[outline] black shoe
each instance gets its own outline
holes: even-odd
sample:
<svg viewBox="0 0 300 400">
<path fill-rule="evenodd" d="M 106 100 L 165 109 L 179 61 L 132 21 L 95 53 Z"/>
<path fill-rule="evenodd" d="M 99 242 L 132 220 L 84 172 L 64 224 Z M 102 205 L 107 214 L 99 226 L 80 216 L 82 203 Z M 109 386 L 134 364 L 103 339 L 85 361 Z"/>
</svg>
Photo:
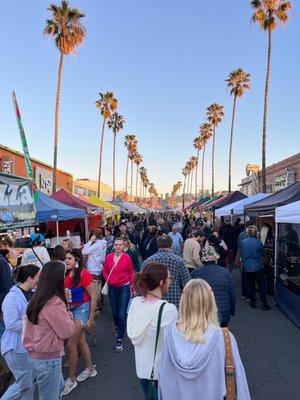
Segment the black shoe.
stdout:
<svg viewBox="0 0 300 400">
<path fill-rule="evenodd" d="M 257 307 L 256 308 L 256 303 L 254 302 L 250 302 L 250 304 L 249 304 L 251 308 L 256 309 Z"/>
<path fill-rule="evenodd" d="M 262 310 L 265 311 L 271 310 L 271 308 L 267 303 L 263 303 L 261 307 Z"/>
<path fill-rule="evenodd" d="M 123 347 L 122 340 L 119 339 L 119 341 L 118 339 L 115 347 L 115 352 L 119 352 L 118 353 L 123 351 Z"/>
</svg>

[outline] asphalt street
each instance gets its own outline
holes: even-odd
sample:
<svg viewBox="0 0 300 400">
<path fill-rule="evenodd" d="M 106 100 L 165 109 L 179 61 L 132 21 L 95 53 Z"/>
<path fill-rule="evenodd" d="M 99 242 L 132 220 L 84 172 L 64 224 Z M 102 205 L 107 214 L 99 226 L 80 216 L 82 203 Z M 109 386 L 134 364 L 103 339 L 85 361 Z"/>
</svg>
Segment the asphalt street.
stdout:
<svg viewBox="0 0 300 400">
<path fill-rule="evenodd" d="M 277 307 L 272 307 L 272 311 L 264 312 L 258 308 L 254 311 L 240 296 L 238 273 L 236 271 L 235 276 L 238 288 L 238 295 L 237 312 L 231 323 L 230 328 L 237 340 L 247 376 L 252 400 L 296 400 L 300 398 L 300 332 Z M 64 398 L 68 400 L 81 400 L 85 399 L 102 400 L 142 400 L 142 393 L 135 372 L 133 347 L 127 338 L 125 342 L 125 350 L 119 354 L 114 353 L 115 336 L 108 303 L 106 304 L 102 315 L 97 322 L 96 331 L 98 346 L 92 347 L 93 361 L 97 366 L 98 375 L 79 384 L 75 390 Z M 78 368 L 78 372 L 83 368 L 81 359 Z M 63 370 L 66 377 L 67 371 Z"/>
</svg>

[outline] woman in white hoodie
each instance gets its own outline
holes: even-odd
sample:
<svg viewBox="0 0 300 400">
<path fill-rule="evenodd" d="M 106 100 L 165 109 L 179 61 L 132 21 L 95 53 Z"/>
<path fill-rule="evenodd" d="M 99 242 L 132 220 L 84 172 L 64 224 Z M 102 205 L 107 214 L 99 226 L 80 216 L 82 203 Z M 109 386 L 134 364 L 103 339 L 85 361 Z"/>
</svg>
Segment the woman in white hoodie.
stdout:
<svg viewBox="0 0 300 400">
<path fill-rule="evenodd" d="M 161 264 L 153 263 L 147 266 L 143 271 L 135 274 L 135 290 L 141 295 L 134 298 L 129 310 L 127 322 L 127 333 L 135 348 L 136 373 L 141 383 L 143 391 L 146 397 L 149 387 L 153 364 L 157 327 L 159 310 L 163 302 L 166 303 L 163 309 L 160 328 L 160 332 L 155 359 L 153 380 L 157 381 L 159 370 L 164 338 L 167 326 L 177 319 L 177 310 L 174 305 L 162 300 L 163 294 L 167 292 L 171 283 L 171 278 L 170 273 L 166 266 Z"/>
</svg>

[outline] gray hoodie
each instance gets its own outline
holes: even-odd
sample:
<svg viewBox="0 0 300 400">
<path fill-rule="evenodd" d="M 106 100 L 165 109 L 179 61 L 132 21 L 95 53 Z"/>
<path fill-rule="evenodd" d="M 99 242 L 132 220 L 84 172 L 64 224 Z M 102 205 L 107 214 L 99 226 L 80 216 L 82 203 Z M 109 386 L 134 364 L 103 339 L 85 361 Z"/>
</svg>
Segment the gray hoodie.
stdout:
<svg viewBox="0 0 300 400">
<path fill-rule="evenodd" d="M 160 400 L 222 400 L 226 394 L 226 387 L 224 367 L 225 365 L 225 350 L 223 334 L 220 328 L 210 326 L 204 334 L 204 343 L 194 343 L 187 341 L 183 335 L 179 332 L 175 322 L 168 329 L 165 341 L 160 371 L 159 382 L 159 395 Z M 233 335 L 231 337 L 232 349 L 236 374 L 237 394 L 237 400 L 250 400 L 250 396 L 246 376 L 240 357 L 236 341 Z"/>
</svg>

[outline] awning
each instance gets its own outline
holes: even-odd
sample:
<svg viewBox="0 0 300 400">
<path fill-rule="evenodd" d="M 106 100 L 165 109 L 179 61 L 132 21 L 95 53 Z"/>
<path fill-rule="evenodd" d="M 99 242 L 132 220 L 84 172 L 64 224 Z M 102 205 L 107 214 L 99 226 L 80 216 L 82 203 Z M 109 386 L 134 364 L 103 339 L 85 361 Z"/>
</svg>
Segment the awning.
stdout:
<svg viewBox="0 0 300 400">
<path fill-rule="evenodd" d="M 53 195 L 51 197 L 55 200 L 59 201 L 64 204 L 69 206 L 72 207 L 85 210 L 88 215 L 90 216 L 99 215 L 103 214 L 104 210 L 102 207 L 93 205 L 84 200 L 81 199 L 72 195 L 72 194 L 68 193 L 62 189 L 61 189 Z"/>
<path fill-rule="evenodd" d="M 300 201 L 296 201 L 298 202 L 294 202 L 287 205 L 276 208 L 275 218 L 276 222 L 281 223 L 289 223 L 300 224 Z"/>
<path fill-rule="evenodd" d="M 36 202 L 37 218 L 39 222 L 58 221 L 73 219 L 80 219 L 86 217 L 86 211 L 81 209 L 70 207 L 62 203 L 57 201 L 41 192 L 38 192 L 38 194 Z"/>
<path fill-rule="evenodd" d="M 300 200 L 300 182 L 298 182 L 276 193 L 271 195 L 264 199 L 256 202 L 249 205 L 245 206 L 245 212 L 248 213 L 261 214 L 259 215 L 270 214 L 275 214 L 275 208 L 286 205 Z"/>
<path fill-rule="evenodd" d="M 268 196 L 268 194 L 260 193 L 241 200 L 240 200 L 236 202 L 220 208 L 215 211 L 215 216 L 217 217 L 233 215 L 243 215 L 244 211 L 244 207 L 247 205 L 260 200 Z"/>
</svg>

